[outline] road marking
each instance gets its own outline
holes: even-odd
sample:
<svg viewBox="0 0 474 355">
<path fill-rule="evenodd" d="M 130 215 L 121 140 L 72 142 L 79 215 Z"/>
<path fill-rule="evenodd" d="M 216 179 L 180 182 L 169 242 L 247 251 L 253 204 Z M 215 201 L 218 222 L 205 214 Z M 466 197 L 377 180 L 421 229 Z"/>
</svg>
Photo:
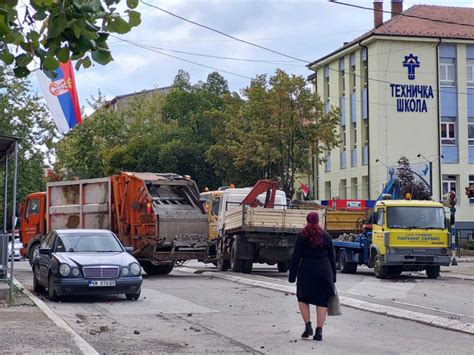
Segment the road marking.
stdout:
<svg viewBox="0 0 474 355">
<path fill-rule="evenodd" d="M 436 327 L 465 333 L 474 335 L 474 324 L 428 314 L 406 310 L 390 306 L 382 305 L 344 296 L 339 296 L 341 305 L 371 312 L 396 318 L 408 320 Z M 296 286 L 292 285 L 290 286 L 264 281 L 250 279 L 245 277 L 232 275 L 223 273 L 206 271 L 201 273 L 199 270 L 201 275 L 219 278 L 243 284 L 265 288 L 292 294 L 296 294 Z M 194 273 L 198 270 L 187 267 L 179 267 L 174 270 L 189 273 Z"/>
<path fill-rule="evenodd" d="M 78 334 L 62 319 L 51 310 L 44 302 L 29 291 L 14 277 L 14 282 L 16 286 L 22 289 L 24 294 L 26 294 L 46 316 L 50 319 L 59 327 L 63 329 L 72 336 L 75 344 L 80 350 L 84 355 L 99 355 L 99 353 L 85 340 Z"/>
<path fill-rule="evenodd" d="M 409 306 L 436 312 L 449 314 L 454 315 L 461 317 L 472 318 L 474 319 L 474 316 L 470 315 L 457 313 L 443 310 L 435 308 L 432 308 L 415 304 L 400 301 L 394 300 L 389 300 L 376 297 L 373 297 L 365 295 L 353 293 L 345 291 L 341 291 L 340 293 L 342 294 L 346 294 L 354 296 L 370 297 L 381 301 L 387 301 L 398 304 Z"/>
</svg>

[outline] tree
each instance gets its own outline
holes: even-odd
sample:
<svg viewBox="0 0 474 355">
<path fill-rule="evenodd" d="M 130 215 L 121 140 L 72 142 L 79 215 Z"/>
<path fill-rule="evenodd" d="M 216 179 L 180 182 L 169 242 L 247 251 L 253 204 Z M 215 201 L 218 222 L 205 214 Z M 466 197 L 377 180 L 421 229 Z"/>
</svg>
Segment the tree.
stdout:
<svg viewBox="0 0 474 355">
<path fill-rule="evenodd" d="M 57 136 L 57 132 L 39 98 L 31 94 L 29 82 L 23 79 L 16 79 L 11 71 L 0 65 L 0 113 L 0 134 L 14 136 L 20 138 L 19 147 L 17 200 L 22 201 L 27 194 L 36 191 L 43 191 L 45 187 L 44 173 L 45 163 L 49 159 L 52 152 L 44 149 L 53 149 L 53 141 Z M 3 194 L 0 194 L 0 211 L 3 219 Z M 1 185 L 3 185 L 3 168 L 0 173 Z M 12 173 L 8 176 L 12 179 Z"/>
<path fill-rule="evenodd" d="M 97 63 L 105 65 L 113 59 L 107 43 L 110 33 L 124 34 L 141 23 L 140 13 L 134 10 L 138 5 L 138 0 L 126 0 L 127 9 L 121 14 L 117 9 L 124 0 L 37 0 L 23 1 L 11 0 L 0 3 L 0 60 L 8 65 L 15 64 L 14 72 L 16 77 L 26 77 L 30 72 L 27 66 L 36 58 L 40 60 L 39 66 L 49 77 L 55 77 L 55 72 L 60 62 L 65 63 L 70 59 L 77 60 L 76 70 L 82 65 L 86 68 L 92 65 L 92 60 Z"/>
<path fill-rule="evenodd" d="M 396 172 L 398 178 L 400 182 L 400 191 L 402 196 L 406 196 L 407 193 L 410 193 L 412 199 L 417 200 L 431 200 L 431 195 L 430 188 L 427 182 L 413 172 L 410 166 L 409 161 L 404 155 L 398 161 L 399 165 Z"/>
<path fill-rule="evenodd" d="M 279 180 L 288 197 L 292 197 L 294 190 L 295 176 L 297 172 L 307 172 L 309 168 L 309 160 L 310 150 L 320 152 L 324 149 L 331 149 L 339 144 L 336 129 L 340 119 L 338 110 L 332 110 L 328 113 L 324 114 L 324 106 L 317 95 L 312 93 L 306 86 L 305 79 L 301 76 L 289 75 L 282 70 L 278 70 L 269 80 L 265 75 L 257 76 L 243 92 L 245 100 L 234 100 L 233 105 L 227 106 L 225 130 L 217 144 L 211 147 L 207 158 L 221 175 L 229 174 L 225 177 L 246 185 L 252 185 L 260 178 L 273 178 Z M 223 159 L 232 160 L 232 170 L 225 166 L 225 174 L 221 166 Z"/>
</svg>

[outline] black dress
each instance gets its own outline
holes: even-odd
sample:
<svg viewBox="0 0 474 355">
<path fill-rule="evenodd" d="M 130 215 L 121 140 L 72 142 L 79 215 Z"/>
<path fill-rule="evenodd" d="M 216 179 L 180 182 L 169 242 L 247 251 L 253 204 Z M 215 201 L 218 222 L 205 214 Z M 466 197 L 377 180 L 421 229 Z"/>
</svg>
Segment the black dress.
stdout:
<svg viewBox="0 0 474 355">
<path fill-rule="evenodd" d="M 302 233 L 298 233 L 296 241 L 289 272 L 289 282 L 294 282 L 297 278 L 297 298 L 299 302 L 325 307 L 327 307 L 329 297 L 334 294 L 335 289 L 334 284 L 336 281 L 336 268 L 332 241 L 330 235 L 324 231 L 324 246 L 311 247 L 308 239 Z"/>
</svg>

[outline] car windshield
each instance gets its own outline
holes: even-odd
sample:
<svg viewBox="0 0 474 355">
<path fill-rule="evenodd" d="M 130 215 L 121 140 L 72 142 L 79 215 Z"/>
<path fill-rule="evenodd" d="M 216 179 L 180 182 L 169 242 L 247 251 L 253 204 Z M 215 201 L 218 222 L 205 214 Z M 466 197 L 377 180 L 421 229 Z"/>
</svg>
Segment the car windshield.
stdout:
<svg viewBox="0 0 474 355">
<path fill-rule="evenodd" d="M 387 207 L 387 223 L 389 228 L 410 229 L 445 229 L 445 220 L 444 209 L 441 207 L 415 207 L 402 206 L 398 207 Z"/>
<path fill-rule="evenodd" d="M 102 233 L 98 234 L 88 233 L 72 233 L 70 234 L 63 234 L 58 236 L 55 252 L 121 252 L 123 251 L 122 247 L 113 234 Z"/>
</svg>

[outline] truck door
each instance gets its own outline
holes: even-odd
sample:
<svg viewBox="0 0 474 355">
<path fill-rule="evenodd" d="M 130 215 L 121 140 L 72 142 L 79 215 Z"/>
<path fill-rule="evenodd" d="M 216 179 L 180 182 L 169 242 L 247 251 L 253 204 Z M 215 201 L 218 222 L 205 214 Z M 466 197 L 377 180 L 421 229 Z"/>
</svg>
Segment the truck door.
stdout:
<svg viewBox="0 0 474 355">
<path fill-rule="evenodd" d="M 25 244 L 35 236 L 41 234 L 41 220 L 43 217 L 41 213 L 41 201 L 40 197 L 28 197 L 26 203 L 25 202 L 24 214 L 22 217 L 21 230 L 22 242 Z"/>
<path fill-rule="evenodd" d="M 373 226 L 372 243 L 377 246 L 380 254 L 385 256 L 384 233 L 386 224 L 385 221 L 385 207 L 379 207 L 375 212 L 375 218 Z"/>
</svg>

